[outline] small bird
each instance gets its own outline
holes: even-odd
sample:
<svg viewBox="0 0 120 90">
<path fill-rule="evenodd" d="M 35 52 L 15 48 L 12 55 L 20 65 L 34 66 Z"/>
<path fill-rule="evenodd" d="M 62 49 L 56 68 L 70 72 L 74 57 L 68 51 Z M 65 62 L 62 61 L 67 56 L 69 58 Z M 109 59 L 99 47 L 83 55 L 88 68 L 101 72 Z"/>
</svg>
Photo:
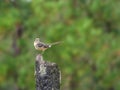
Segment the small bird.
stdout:
<svg viewBox="0 0 120 90">
<path fill-rule="evenodd" d="M 49 48 L 53 45 L 60 44 L 62 42 L 57 42 L 49 44 L 44 44 L 46 43 L 41 42 L 39 38 L 36 38 L 34 42 L 34 46 L 36 50 L 38 50 L 42 51 L 42 55 L 43 54 L 45 50 Z"/>
</svg>

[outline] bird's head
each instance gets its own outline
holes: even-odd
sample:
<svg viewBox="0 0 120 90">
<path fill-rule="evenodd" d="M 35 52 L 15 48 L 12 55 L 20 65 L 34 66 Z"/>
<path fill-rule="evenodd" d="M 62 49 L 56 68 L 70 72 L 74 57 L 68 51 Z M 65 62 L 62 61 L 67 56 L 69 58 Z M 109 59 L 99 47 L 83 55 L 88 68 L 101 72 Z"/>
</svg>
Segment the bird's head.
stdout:
<svg viewBox="0 0 120 90">
<path fill-rule="evenodd" d="M 40 39 L 38 38 L 36 38 L 34 42 L 34 46 L 36 46 L 36 44 L 40 42 Z"/>
<path fill-rule="evenodd" d="M 39 42 L 40 40 L 41 39 L 37 38 L 36 37 L 35 42 Z"/>
</svg>

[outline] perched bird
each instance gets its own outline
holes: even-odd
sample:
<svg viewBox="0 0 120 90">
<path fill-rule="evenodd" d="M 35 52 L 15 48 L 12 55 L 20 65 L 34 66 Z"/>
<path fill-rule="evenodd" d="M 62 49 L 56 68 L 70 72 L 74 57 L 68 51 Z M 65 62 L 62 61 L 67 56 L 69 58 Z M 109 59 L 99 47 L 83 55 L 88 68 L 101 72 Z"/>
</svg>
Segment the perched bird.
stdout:
<svg viewBox="0 0 120 90">
<path fill-rule="evenodd" d="M 43 52 L 47 49 L 51 47 L 53 45 L 60 44 L 62 42 L 57 42 L 49 44 L 44 44 L 46 43 L 41 42 L 39 38 L 36 38 L 34 42 L 34 46 L 36 50 L 39 50 Z M 42 54 L 43 54 L 43 53 L 42 52 Z"/>
</svg>

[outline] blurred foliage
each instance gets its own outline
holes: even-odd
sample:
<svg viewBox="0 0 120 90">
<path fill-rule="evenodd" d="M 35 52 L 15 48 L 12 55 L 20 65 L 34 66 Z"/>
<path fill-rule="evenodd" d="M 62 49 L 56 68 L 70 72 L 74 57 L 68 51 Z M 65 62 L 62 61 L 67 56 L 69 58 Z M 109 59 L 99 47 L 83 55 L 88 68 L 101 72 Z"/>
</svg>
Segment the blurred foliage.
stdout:
<svg viewBox="0 0 120 90">
<path fill-rule="evenodd" d="M 35 90 L 34 64 L 35 57 L 38 52 L 33 48 L 33 42 L 36 37 L 40 37 L 42 41 L 47 42 L 63 41 L 62 45 L 55 46 L 47 50 L 44 54 L 44 59 L 49 61 L 56 62 L 59 66 L 61 70 L 62 74 L 62 79 L 61 90 L 120 90 L 120 71 L 119 73 L 120 65 L 120 36 L 119 38 L 120 32 L 120 9 L 119 11 L 120 4 L 120 0 L 0 0 L 0 90 Z"/>
</svg>

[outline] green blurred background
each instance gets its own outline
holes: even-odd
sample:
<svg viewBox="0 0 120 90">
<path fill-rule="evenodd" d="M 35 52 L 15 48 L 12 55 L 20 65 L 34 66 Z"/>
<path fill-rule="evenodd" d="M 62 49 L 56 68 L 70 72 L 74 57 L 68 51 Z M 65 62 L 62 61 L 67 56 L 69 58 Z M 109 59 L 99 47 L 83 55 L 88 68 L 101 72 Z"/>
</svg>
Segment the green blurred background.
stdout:
<svg viewBox="0 0 120 90">
<path fill-rule="evenodd" d="M 39 52 L 34 49 L 33 42 L 36 37 L 40 37 L 43 42 L 49 43 L 59 41 L 63 41 L 63 43 L 55 46 L 47 50 L 44 54 L 44 59 L 58 64 L 62 74 L 62 79 L 61 90 L 120 90 L 120 1 L 118 0 L 0 0 L 0 90 L 35 90 L 35 79 L 34 75 L 35 63 L 35 57 Z"/>
</svg>

